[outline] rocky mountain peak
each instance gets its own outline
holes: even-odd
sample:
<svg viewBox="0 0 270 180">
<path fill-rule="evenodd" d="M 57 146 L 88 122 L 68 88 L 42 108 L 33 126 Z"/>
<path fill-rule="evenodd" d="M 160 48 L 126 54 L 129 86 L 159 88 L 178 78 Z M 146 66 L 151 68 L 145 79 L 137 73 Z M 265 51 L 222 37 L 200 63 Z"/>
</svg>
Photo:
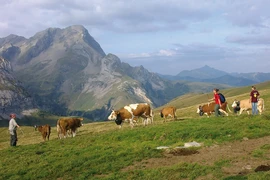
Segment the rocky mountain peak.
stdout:
<svg viewBox="0 0 270 180">
<path fill-rule="evenodd" d="M 16 35 L 12 34 L 9 35 L 9 36 L 2 38 L 0 38 L 0 46 L 2 47 L 7 45 L 9 46 L 13 46 L 18 44 L 22 44 L 26 39 L 27 41 L 27 39 L 21 36 Z"/>
<path fill-rule="evenodd" d="M 3 71 L 11 72 L 12 70 L 11 63 L 3 58 L 1 56 L 0 58 L 0 70 Z"/>
</svg>

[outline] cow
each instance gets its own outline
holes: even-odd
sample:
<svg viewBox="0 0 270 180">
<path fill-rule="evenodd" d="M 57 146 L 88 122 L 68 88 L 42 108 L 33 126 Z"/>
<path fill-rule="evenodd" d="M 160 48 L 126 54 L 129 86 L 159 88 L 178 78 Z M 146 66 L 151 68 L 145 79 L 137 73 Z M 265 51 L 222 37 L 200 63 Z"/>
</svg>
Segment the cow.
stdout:
<svg viewBox="0 0 270 180">
<path fill-rule="evenodd" d="M 153 115 L 152 110 L 149 104 L 145 103 L 139 103 L 135 104 L 130 104 L 123 107 L 118 110 L 112 110 L 111 114 L 108 116 L 108 120 L 114 120 L 118 126 L 119 125 L 121 126 L 118 128 L 121 128 L 124 122 L 126 121 L 128 122 L 129 120 L 131 128 L 133 128 L 135 122 L 137 125 L 137 119 L 140 117 L 144 118 L 143 119 L 144 125 L 148 124 L 148 122 L 149 120 L 151 124 L 153 121 Z"/>
<path fill-rule="evenodd" d="M 36 125 L 34 126 L 36 131 L 38 129 L 39 133 L 40 131 L 42 135 L 44 141 L 46 141 L 46 137 L 49 142 L 49 138 L 51 133 L 51 129 L 50 125 L 46 124 L 47 125 L 37 126 Z"/>
<path fill-rule="evenodd" d="M 238 111 L 239 111 L 239 115 L 241 115 L 243 111 L 246 111 L 249 116 L 249 110 L 252 110 L 252 102 L 251 104 L 250 99 L 243 99 L 245 100 L 241 100 L 239 101 L 235 100 L 232 104 L 232 107 Z M 261 116 L 262 111 L 264 111 L 264 99 L 260 98 L 259 99 L 257 104 L 257 108 Z"/>
<path fill-rule="evenodd" d="M 164 122 L 166 122 L 167 118 L 168 117 L 172 117 L 175 121 L 176 117 L 176 108 L 172 106 L 167 106 L 169 107 L 165 107 L 161 110 L 160 114 L 162 119 L 163 117 L 164 119 L 163 123 Z"/>
<path fill-rule="evenodd" d="M 77 128 L 82 126 L 83 124 L 82 125 L 83 118 L 75 117 L 64 117 L 66 118 L 62 118 L 58 119 L 57 123 L 57 127 L 58 137 L 60 140 L 61 138 L 60 134 L 63 134 L 64 138 L 66 138 L 67 131 L 70 130 L 72 134 L 72 137 L 75 137 L 76 136 L 76 132 Z"/>
<path fill-rule="evenodd" d="M 205 114 L 209 117 L 214 111 L 215 113 L 215 104 L 216 106 L 215 102 L 210 102 L 210 103 L 202 105 L 199 106 L 197 110 L 197 113 L 201 114 L 199 115 L 202 116 Z M 222 113 L 224 113 L 227 117 L 228 115 L 227 111 L 226 113 L 227 106 L 227 102 L 223 102 L 225 103 L 222 103 L 220 109 L 218 110 Z"/>
</svg>

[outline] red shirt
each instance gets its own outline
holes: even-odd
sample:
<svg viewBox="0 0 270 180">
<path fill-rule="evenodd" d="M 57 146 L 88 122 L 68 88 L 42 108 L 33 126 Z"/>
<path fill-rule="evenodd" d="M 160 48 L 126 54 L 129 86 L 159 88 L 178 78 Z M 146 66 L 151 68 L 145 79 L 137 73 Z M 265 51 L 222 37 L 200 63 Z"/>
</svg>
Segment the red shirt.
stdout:
<svg viewBox="0 0 270 180">
<path fill-rule="evenodd" d="M 252 90 L 250 94 L 251 98 L 251 102 L 258 102 L 258 96 L 260 95 L 258 91 L 256 90 Z"/>
<path fill-rule="evenodd" d="M 219 101 L 220 103 L 220 98 L 218 93 L 216 94 L 214 94 L 215 102 L 216 104 L 220 104 Z"/>
</svg>

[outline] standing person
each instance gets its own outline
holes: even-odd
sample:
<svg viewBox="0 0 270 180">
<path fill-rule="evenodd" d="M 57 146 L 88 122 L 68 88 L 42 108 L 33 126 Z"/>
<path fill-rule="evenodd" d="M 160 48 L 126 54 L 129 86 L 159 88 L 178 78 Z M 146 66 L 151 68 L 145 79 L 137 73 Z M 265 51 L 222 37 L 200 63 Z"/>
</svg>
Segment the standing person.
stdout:
<svg viewBox="0 0 270 180">
<path fill-rule="evenodd" d="M 16 115 L 12 113 L 11 115 L 10 113 L 10 118 L 11 118 L 9 122 L 9 129 L 11 137 L 10 142 L 10 146 L 16 146 L 17 142 L 17 133 L 16 131 L 18 126 L 18 128 L 20 127 L 15 120 L 16 116 Z"/>
<path fill-rule="evenodd" d="M 215 88 L 216 89 L 213 89 L 214 96 L 213 100 L 215 101 L 215 116 L 217 117 L 221 115 L 220 111 L 219 110 L 221 106 L 221 102 L 219 94 L 219 89 Z"/>
<path fill-rule="evenodd" d="M 257 115 L 258 113 L 257 105 L 258 101 L 260 95 L 258 91 L 257 91 L 255 86 L 252 86 L 252 90 L 250 94 L 250 103 L 252 103 L 252 115 Z"/>
</svg>

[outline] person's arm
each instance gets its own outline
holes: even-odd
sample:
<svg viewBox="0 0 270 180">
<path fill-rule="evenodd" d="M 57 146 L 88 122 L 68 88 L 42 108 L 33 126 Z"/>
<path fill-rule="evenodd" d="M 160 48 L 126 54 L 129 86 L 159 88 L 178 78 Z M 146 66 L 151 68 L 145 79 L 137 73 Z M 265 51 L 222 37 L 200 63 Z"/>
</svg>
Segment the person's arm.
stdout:
<svg viewBox="0 0 270 180">
<path fill-rule="evenodd" d="M 221 108 L 222 103 L 221 105 L 221 103 L 220 98 L 218 98 L 218 102 Z"/>
</svg>

